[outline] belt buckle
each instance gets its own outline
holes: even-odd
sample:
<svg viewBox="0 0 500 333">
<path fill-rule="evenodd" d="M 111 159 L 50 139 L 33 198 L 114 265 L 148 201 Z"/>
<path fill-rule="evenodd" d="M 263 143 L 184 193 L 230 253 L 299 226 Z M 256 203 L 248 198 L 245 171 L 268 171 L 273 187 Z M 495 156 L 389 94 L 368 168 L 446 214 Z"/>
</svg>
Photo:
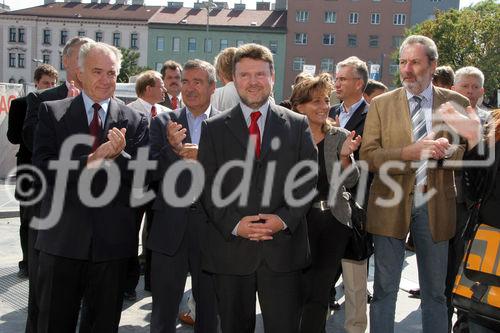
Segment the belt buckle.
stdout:
<svg viewBox="0 0 500 333">
<path fill-rule="evenodd" d="M 329 210 L 329 206 L 327 201 L 320 201 L 320 207 L 319 207 L 321 211 L 324 211 Z"/>
</svg>

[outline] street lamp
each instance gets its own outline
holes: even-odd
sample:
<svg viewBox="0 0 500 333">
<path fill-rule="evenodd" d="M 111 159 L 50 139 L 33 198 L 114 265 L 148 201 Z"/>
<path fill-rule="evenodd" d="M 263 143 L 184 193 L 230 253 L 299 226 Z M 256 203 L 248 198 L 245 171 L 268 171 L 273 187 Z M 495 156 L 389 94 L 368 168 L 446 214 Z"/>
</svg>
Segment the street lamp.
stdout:
<svg viewBox="0 0 500 333">
<path fill-rule="evenodd" d="M 213 3 L 213 0 L 209 0 L 204 3 L 204 6 L 207 11 L 206 33 L 206 37 L 204 45 L 204 49 L 206 49 L 208 43 L 209 37 L 209 27 L 210 21 L 209 23 L 210 12 L 212 8 L 217 8 L 217 5 Z"/>
</svg>

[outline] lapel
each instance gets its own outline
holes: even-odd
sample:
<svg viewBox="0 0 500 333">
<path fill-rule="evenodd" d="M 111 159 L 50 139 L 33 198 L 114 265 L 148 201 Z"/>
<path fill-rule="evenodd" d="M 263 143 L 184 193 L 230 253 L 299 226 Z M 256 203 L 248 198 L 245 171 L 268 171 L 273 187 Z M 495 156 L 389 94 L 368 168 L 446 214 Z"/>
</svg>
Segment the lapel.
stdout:
<svg viewBox="0 0 500 333">
<path fill-rule="evenodd" d="M 180 111 L 177 118 L 178 118 L 177 121 L 178 122 L 186 129 L 186 137 L 183 141 L 183 143 L 189 143 L 193 142 L 191 140 L 189 127 L 187 117 L 187 111 L 185 107 L 183 107 Z"/>
<path fill-rule="evenodd" d="M 346 129 L 350 131 L 356 129 L 360 122 L 361 122 L 365 119 L 367 111 L 367 104 L 365 101 L 361 104 L 360 104 L 353 114 L 344 127 Z"/>
<path fill-rule="evenodd" d="M 236 138 L 243 148 L 246 149 L 248 141 L 249 133 L 240 105 L 239 104 L 228 112 L 225 118 L 225 123 L 229 130 Z"/>
<path fill-rule="evenodd" d="M 79 133 L 90 134 L 89 130 L 88 119 L 86 113 L 85 107 L 82 96 L 81 94 L 74 98 L 70 105 L 68 112 L 67 110 L 68 118 L 68 124 L 69 128 L 68 129 L 69 133 Z"/>
<path fill-rule="evenodd" d="M 59 98 L 57 99 L 63 99 L 67 98 L 68 90 L 67 85 L 66 87 L 66 82 L 63 82 L 62 84 L 57 87 L 56 94 Z"/>
<path fill-rule="evenodd" d="M 332 127 L 332 129 L 326 135 L 324 141 L 324 159 L 326 172 L 329 183 L 332 183 L 331 176 L 332 171 L 334 162 L 338 161 L 337 151 L 337 147 L 339 143 L 337 137 L 338 133 L 338 129 L 336 127 Z"/>
<path fill-rule="evenodd" d="M 268 114 L 266 119 L 261 147 L 261 154 L 260 159 L 263 160 L 269 152 L 270 148 L 271 141 L 274 137 L 278 137 L 283 145 L 285 144 L 286 130 L 284 125 L 286 121 L 284 111 L 277 108 L 271 103 L 268 110 Z"/>
<path fill-rule="evenodd" d="M 439 126 L 440 130 L 436 133 L 435 134 L 435 138 L 439 138 L 439 137 L 443 136 L 444 132 L 443 127 L 445 124 L 441 119 L 441 117 L 435 112 L 439 109 L 440 105 L 446 102 L 446 98 L 445 97 L 440 90 L 436 89 L 437 88 L 433 86 L 433 94 L 432 115 L 432 128 L 438 128 Z"/>
<path fill-rule="evenodd" d="M 386 107 L 393 108 L 394 112 L 394 116 L 396 117 L 396 123 L 401 125 L 401 129 L 393 129 L 398 132 L 401 130 L 401 133 L 403 133 L 403 137 L 401 139 L 403 145 L 407 145 L 413 143 L 413 131 L 410 117 L 410 113 L 408 101 L 406 97 L 406 92 L 405 88 L 398 88 L 400 89 L 396 97 L 397 100 L 393 103 L 391 103 Z M 381 112 L 385 112 L 382 109 Z"/>
<path fill-rule="evenodd" d="M 101 133 L 101 142 L 105 142 L 105 133 L 107 133 L 110 128 L 117 127 L 117 128 L 128 127 L 126 126 L 122 126 L 124 125 L 119 123 L 123 117 L 118 104 L 112 97 L 110 101 L 106 118 L 104 129 Z"/>
</svg>

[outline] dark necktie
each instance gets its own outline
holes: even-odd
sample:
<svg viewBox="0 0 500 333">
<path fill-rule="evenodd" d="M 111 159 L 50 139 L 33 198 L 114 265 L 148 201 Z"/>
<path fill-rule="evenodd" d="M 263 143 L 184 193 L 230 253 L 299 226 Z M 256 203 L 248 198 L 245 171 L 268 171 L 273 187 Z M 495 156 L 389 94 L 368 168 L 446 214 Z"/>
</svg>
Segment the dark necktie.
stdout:
<svg viewBox="0 0 500 333">
<path fill-rule="evenodd" d="M 157 113 L 155 105 L 152 105 L 151 110 L 151 118 L 155 118 L 157 115 Z"/>
<path fill-rule="evenodd" d="M 178 102 L 178 98 L 175 96 L 174 95 L 171 99 L 171 105 L 173 110 L 177 109 Z"/>
<path fill-rule="evenodd" d="M 411 118 L 413 130 L 413 134 L 415 141 L 419 141 L 426 137 L 427 133 L 424 112 L 421 105 L 422 101 L 422 98 L 418 96 L 412 96 L 413 100 L 417 103 L 411 113 Z M 416 174 L 416 185 L 419 186 L 425 185 L 426 181 L 426 177 L 427 161 L 422 161 L 417 169 Z"/>
<path fill-rule="evenodd" d="M 256 158 L 260 158 L 261 145 L 260 130 L 257 122 L 261 115 L 261 111 L 256 111 L 251 113 L 250 118 L 251 116 L 251 120 L 249 128 L 250 139 L 255 141 L 255 154 Z"/>
<path fill-rule="evenodd" d="M 94 139 L 91 152 L 95 152 L 95 151 L 99 145 L 99 140 L 101 128 L 101 121 L 98 113 L 101 108 L 100 104 L 96 103 L 92 106 L 94 110 L 92 121 L 90 122 L 89 129 L 90 133 L 94 138 Z"/>
</svg>

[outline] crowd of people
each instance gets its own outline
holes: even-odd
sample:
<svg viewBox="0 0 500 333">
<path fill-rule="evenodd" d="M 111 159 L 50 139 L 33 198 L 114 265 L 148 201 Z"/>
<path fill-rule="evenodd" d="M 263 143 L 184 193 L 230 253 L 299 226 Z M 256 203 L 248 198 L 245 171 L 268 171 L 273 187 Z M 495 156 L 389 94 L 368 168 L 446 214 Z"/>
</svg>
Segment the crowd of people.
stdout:
<svg viewBox="0 0 500 333">
<path fill-rule="evenodd" d="M 370 332 L 393 333 L 397 298 L 408 238 L 417 255 L 420 289 L 412 292 L 421 298 L 423 332 L 450 332 L 452 328 L 452 290 L 466 244 L 462 234 L 469 212 L 469 202 L 485 192 L 480 212 L 484 222 L 499 226 L 494 217 L 498 201 L 498 162 L 488 168 L 464 169 L 445 166 L 450 161 L 487 159 L 478 147 L 489 138 L 499 141 L 498 113 L 481 109 L 484 76 L 479 69 L 438 67 L 438 49 L 429 37 L 413 35 L 406 38 L 399 49 L 399 70 L 402 87 L 390 91 L 382 83 L 370 80 L 366 62 L 354 56 L 338 62 L 334 75 L 323 73 L 316 76 L 300 73 L 293 84 L 290 98 L 278 104 L 272 96 L 275 72 L 272 52 L 256 43 L 222 50 L 212 64 L 195 58 L 182 65 L 168 59 L 159 73 L 150 69 L 139 74 L 135 83 L 137 99 L 127 105 L 114 96 L 122 55 L 115 47 L 83 37 L 73 37 L 61 51 L 67 80 L 57 87 L 58 72 L 50 65 L 39 65 L 34 76 L 37 91 L 11 102 L 8 139 L 19 145 L 18 166 L 31 165 L 42 172 L 43 180 L 28 181 L 19 171 L 16 194 L 21 203 L 21 242 L 24 258 L 19 264 L 19 277 L 29 278 L 29 300 L 26 332 L 76 332 L 117 332 L 124 300 L 134 301 L 140 274 L 144 274 L 144 289 L 152 293 L 151 332 L 175 332 L 187 276 L 191 274 L 192 290 L 189 314 L 181 314 L 181 319 L 194 325 L 195 332 L 254 332 L 257 292 L 266 332 L 324 333 L 328 309 L 336 305 L 335 284 L 341 274 L 346 298 L 345 331 L 350 333 L 367 331 L 367 307 L 370 303 Z M 358 260 L 346 255 L 353 235 L 352 198 L 366 209 L 366 228 L 373 240 L 375 269 L 373 295 L 367 290 L 368 257 Z M 455 332 L 490 332 L 481 320 L 459 311 Z M 491 178 L 488 188 L 479 193 L 475 184 L 486 175 Z M 330 105 L 333 94 L 341 104 Z M 32 200 L 40 191 L 42 200 Z"/>
</svg>

